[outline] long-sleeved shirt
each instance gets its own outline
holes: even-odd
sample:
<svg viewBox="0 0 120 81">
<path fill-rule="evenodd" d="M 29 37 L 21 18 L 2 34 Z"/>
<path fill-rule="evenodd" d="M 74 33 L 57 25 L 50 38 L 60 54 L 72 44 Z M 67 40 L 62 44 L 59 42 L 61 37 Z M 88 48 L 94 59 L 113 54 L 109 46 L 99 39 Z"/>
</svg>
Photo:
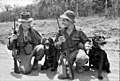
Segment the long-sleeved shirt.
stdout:
<svg viewBox="0 0 120 81">
<path fill-rule="evenodd" d="M 74 26 L 72 33 L 70 35 L 67 33 L 65 28 L 61 29 L 57 34 L 56 36 L 56 40 L 55 41 L 57 42 L 59 37 L 62 36 L 64 36 L 66 40 L 66 41 L 62 43 L 61 47 L 63 50 L 71 48 L 76 49 L 84 49 L 84 44 L 87 40 L 88 42 L 88 39 L 86 35 L 85 35 L 81 29 L 78 29 Z"/>
<path fill-rule="evenodd" d="M 23 34 L 23 32 L 22 25 L 20 25 L 17 31 L 17 47 L 22 48 L 26 47 L 25 46 L 28 42 L 34 45 L 32 46 L 34 47 L 39 44 L 41 43 L 42 36 L 38 33 L 39 32 L 34 29 L 35 28 L 30 27 L 28 30 L 28 35 L 25 37 Z M 10 42 L 8 44 L 8 46 L 7 46 L 9 50 L 12 50 L 13 48 L 13 43 L 14 41 L 10 39 Z"/>
</svg>

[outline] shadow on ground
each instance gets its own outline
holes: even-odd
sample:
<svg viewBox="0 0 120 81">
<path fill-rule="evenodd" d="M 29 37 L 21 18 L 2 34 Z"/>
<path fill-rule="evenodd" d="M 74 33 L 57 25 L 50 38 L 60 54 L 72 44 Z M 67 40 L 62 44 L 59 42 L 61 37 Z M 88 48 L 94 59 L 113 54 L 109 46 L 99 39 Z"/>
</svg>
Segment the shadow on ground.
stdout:
<svg viewBox="0 0 120 81">
<path fill-rule="evenodd" d="M 17 74 L 14 72 L 9 73 L 14 77 L 20 79 L 22 78 L 22 74 Z"/>
<path fill-rule="evenodd" d="M 74 80 L 85 81 L 91 81 L 91 79 L 94 80 L 95 78 L 95 80 L 99 78 L 97 78 L 98 72 L 98 70 L 94 69 L 89 70 L 91 71 L 85 71 L 81 73 L 76 72 L 76 70 L 72 70 L 74 71 L 74 77 L 75 75 Z M 40 68 L 36 70 L 32 70 L 32 72 L 26 76 L 39 76 L 39 74 L 45 74 L 46 75 L 48 79 L 53 80 L 55 76 L 57 73 L 58 72 L 51 72 L 51 69 L 41 71 L 40 69 L 41 65 L 40 63 L 39 67 Z M 105 73 L 103 70 L 102 75 L 104 78 L 102 81 L 110 81 L 108 77 L 106 71 Z M 21 79 L 23 74 L 17 74 L 13 72 L 9 73 L 16 78 Z M 98 79 L 98 81 L 99 81 L 99 80 Z M 101 81 L 101 80 L 100 79 L 100 81 Z"/>
<path fill-rule="evenodd" d="M 27 76 L 39 76 L 39 74 L 44 74 L 48 77 L 46 78 L 53 79 L 57 73 L 55 72 L 51 72 L 51 69 L 41 71 L 40 67 L 39 69 L 35 70 L 34 70 Z"/>
<path fill-rule="evenodd" d="M 89 70 L 91 71 L 85 71 L 81 73 L 79 73 L 74 70 L 74 72 L 75 78 L 73 79 L 79 79 L 79 81 L 91 81 L 91 79 L 94 80 L 94 79 L 99 79 L 97 78 L 98 72 L 98 70 L 94 69 Z M 105 73 L 103 70 L 102 75 L 104 78 L 102 81 L 110 81 L 108 77 L 106 71 Z M 100 81 L 101 81 L 102 80 L 100 80 Z M 99 80 L 98 80 L 98 81 L 99 81 Z"/>
</svg>

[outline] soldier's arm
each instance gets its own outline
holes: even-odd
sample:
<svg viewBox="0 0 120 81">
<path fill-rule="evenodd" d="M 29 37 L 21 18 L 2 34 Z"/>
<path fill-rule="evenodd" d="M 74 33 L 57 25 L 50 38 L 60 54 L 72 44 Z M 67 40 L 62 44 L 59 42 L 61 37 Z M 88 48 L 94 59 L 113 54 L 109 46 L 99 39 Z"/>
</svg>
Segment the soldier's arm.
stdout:
<svg viewBox="0 0 120 81">
<path fill-rule="evenodd" d="M 10 51 L 11 50 L 14 48 L 14 43 L 17 42 L 13 40 L 17 40 L 17 38 L 18 28 L 15 29 L 15 31 L 14 29 L 12 34 L 8 39 L 7 47 Z M 14 34 L 14 30 L 16 33 L 17 34 Z M 13 28 L 12 27 L 12 29 L 13 29 Z"/>
<path fill-rule="evenodd" d="M 42 36 L 36 29 L 32 28 L 35 33 L 36 37 L 37 37 L 37 41 L 38 41 L 36 44 L 36 45 L 41 44 L 41 41 L 43 37 Z"/>
<path fill-rule="evenodd" d="M 12 38 L 10 37 L 8 38 L 9 40 L 7 44 L 7 48 L 10 50 L 14 49 L 13 48 L 13 44 L 14 42 Z"/>
<path fill-rule="evenodd" d="M 41 43 L 41 41 L 43 37 L 42 36 L 38 31 L 35 32 L 38 34 L 38 39 L 40 45 Z"/>
<path fill-rule="evenodd" d="M 85 49 L 84 45 L 85 43 L 90 41 L 87 37 L 82 30 L 79 30 L 79 37 L 81 40 L 82 41 L 78 44 L 78 48 L 83 49 Z"/>
<path fill-rule="evenodd" d="M 58 42 L 58 38 L 60 37 L 60 33 L 58 32 L 55 37 L 55 47 L 58 49 L 60 49 L 61 44 Z"/>
</svg>

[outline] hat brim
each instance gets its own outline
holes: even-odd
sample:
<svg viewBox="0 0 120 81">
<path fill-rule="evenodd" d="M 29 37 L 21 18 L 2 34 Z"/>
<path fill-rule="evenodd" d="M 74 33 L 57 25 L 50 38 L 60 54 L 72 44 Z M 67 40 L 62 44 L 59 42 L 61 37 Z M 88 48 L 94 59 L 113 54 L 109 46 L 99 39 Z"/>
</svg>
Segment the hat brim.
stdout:
<svg viewBox="0 0 120 81">
<path fill-rule="evenodd" d="M 33 18 L 23 19 L 20 18 L 19 20 L 18 18 L 18 22 L 29 22 L 33 21 Z"/>
<path fill-rule="evenodd" d="M 60 15 L 60 18 L 67 19 L 73 23 L 75 23 L 75 20 L 70 18 L 63 14 L 64 15 Z"/>
</svg>

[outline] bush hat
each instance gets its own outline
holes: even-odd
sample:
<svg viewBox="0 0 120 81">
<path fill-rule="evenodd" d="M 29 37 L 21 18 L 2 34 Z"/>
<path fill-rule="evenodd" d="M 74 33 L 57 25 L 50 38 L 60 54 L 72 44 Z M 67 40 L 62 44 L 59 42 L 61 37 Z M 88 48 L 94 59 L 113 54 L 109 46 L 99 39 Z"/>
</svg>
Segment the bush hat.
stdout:
<svg viewBox="0 0 120 81">
<path fill-rule="evenodd" d="M 31 16 L 29 12 L 22 12 L 20 15 L 20 19 L 19 17 L 18 22 L 29 22 L 33 21 L 33 17 L 32 19 Z"/>
<path fill-rule="evenodd" d="M 65 13 L 64 11 L 64 14 L 60 15 L 60 19 L 61 18 L 67 19 L 73 23 L 75 23 L 75 13 L 73 11 L 69 10 L 68 9 Z"/>
</svg>

